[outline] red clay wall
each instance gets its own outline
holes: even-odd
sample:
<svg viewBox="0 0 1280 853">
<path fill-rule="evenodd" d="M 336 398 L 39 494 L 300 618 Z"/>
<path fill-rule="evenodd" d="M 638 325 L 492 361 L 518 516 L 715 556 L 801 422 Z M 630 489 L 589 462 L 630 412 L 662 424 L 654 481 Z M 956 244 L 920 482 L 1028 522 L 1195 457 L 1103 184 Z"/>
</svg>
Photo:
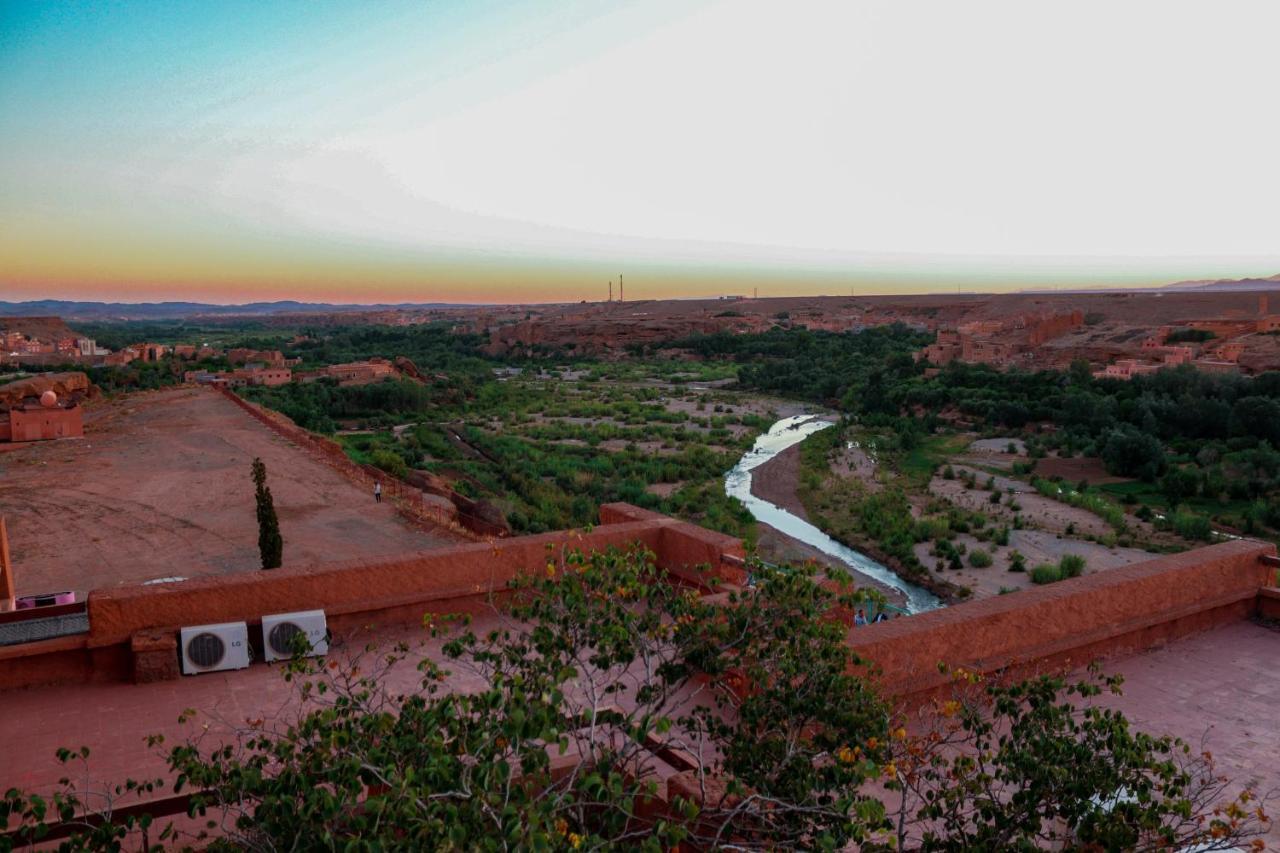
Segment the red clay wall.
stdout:
<svg viewBox="0 0 1280 853">
<path fill-rule="evenodd" d="M 79 406 L 74 405 L 66 408 L 31 407 L 26 409 L 15 407 L 8 414 L 10 422 L 10 440 L 17 442 L 26 441 L 46 440 L 83 435 L 82 414 Z"/>
<path fill-rule="evenodd" d="M 344 617 L 359 614 L 359 624 L 369 621 L 367 615 L 412 606 L 415 620 L 427 611 L 448 612 L 482 606 L 491 593 L 502 592 L 519 573 L 543 570 L 550 558 L 558 560 L 568 549 L 599 550 L 638 542 L 657 552 L 662 526 L 649 522 L 605 526 L 588 533 L 563 532 L 462 545 L 374 563 L 349 562 L 320 567 L 288 566 L 276 570 L 193 579 L 181 583 L 116 587 L 92 591 L 89 596 L 90 648 L 127 642 L 135 632 L 152 628 L 259 619 L 264 614 L 323 608 L 340 629 Z"/>
<path fill-rule="evenodd" d="M 937 666 L 941 663 L 993 672 L 1008 667 L 1082 665 L 1098 657 L 1150 647 L 1182 635 L 1246 617 L 1255 612 L 1260 589 L 1265 585 L 1269 571 L 1259 557 L 1275 553 L 1275 545 L 1249 540 L 1237 540 L 1023 591 L 1016 594 L 966 603 L 903 619 L 850 629 L 849 642 L 859 654 L 879 667 L 882 688 L 898 697 L 922 697 L 947 683 Z"/>
<path fill-rule="evenodd" d="M 426 613 L 476 612 L 508 594 L 508 583 L 522 573 L 544 571 L 549 560 L 559 564 L 571 550 L 594 551 L 640 545 L 655 553 L 658 565 L 692 583 L 706 582 L 693 568 L 708 564 L 720 579 L 741 581 L 741 570 L 722 563 L 722 554 L 740 558 L 744 553 L 741 541 L 622 503 L 601 507 L 602 525 L 590 531 L 567 531 L 455 546 L 374 563 L 350 562 L 321 567 L 287 566 L 275 570 L 195 579 L 173 584 L 123 586 L 92 591 L 87 599 L 90 633 L 59 640 L 0 649 L 0 689 L 39 683 L 130 678 L 134 669 L 130 648 L 137 634 L 158 630 L 171 632 L 182 626 L 235 621 L 259 622 L 264 614 L 323 608 L 334 631 L 376 623 L 416 622 Z"/>
<path fill-rule="evenodd" d="M 1280 621 L 1280 588 L 1273 587 L 1260 590 L 1257 607 L 1257 614 L 1265 619 Z"/>
<path fill-rule="evenodd" d="M 543 571 L 550 558 L 559 562 L 569 550 L 596 551 L 639 544 L 654 552 L 660 566 L 691 580 L 693 567 L 707 563 L 724 579 L 737 580 L 736 569 L 721 565 L 721 554 L 743 555 L 740 541 L 637 508 L 614 504 L 601 509 L 605 523 L 588 532 L 568 531 L 455 546 L 374 563 L 351 562 L 315 568 L 300 566 L 235 575 L 193 579 L 181 583 L 116 587 L 94 591 L 89 594 L 90 649 L 126 641 L 136 632 L 152 628 L 258 619 L 265 614 L 320 608 L 340 627 L 344 616 L 365 624 L 373 613 L 384 619 L 402 609 L 414 621 L 425 612 L 450 612 L 484 605 L 491 594 L 504 592 L 510 581 L 522 573 Z"/>
</svg>

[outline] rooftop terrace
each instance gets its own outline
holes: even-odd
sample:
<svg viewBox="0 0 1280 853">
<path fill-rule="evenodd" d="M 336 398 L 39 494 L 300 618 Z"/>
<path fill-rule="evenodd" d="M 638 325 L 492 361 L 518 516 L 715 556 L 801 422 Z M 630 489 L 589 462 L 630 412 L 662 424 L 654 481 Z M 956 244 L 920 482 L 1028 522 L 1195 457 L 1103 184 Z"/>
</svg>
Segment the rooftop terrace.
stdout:
<svg viewBox="0 0 1280 853">
<path fill-rule="evenodd" d="M 255 664 L 242 671 L 179 678 L 176 635 L 179 626 L 237 620 L 256 625 L 265 614 L 322 607 L 338 640 L 336 658 L 371 641 L 382 647 L 419 636 L 422 613 L 470 612 L 485 626 L 496 620 L 509 580 L 564 558 L 567 552 L 639 544 L 654 553 L 657 564 L 682 582 L 699 585 L 704 572 L 740 584 L 743 548 L 737 540 L 628 505 L 603 506 L 600 525 L 589 531 L 569 531 L 405 553 L 395 557 L 202 578 L 174 584 L 121 586 L 93 591 L 84 610 L 89 630 L 51 640 L 0 647 L 0 742 L 6 745 L 0 768 L 0 786 L 47 787 L 67 772 L 52 757 L 58 746 L 91 747 L 89 774 L 98 782 L 164 771 L 163 758 L 143 742 L 147 734 L 165 734 L 170 743 L 193 731 L 215 741 L 249 719 L 287 719 L 293 690 L 272 665 Z M 1074 669 L 1097 657 L 1128 679 L 1124 696 L 1110 699 L 1141 727 L 1178 736 L 1216 752 L 1221 772 L 1266 791 L 1280 786 L 1280 679 L 1272 663 L 1280 650 L 1280 634 L 1249 619 L 1280 617 L 1280 591 L 1275 589 L 1275 547 L 1242 539 L 1066 581 L 1058 584 L 849 630 L 849 644 L 880 667 L 880 687 L 903 704 L 919 703 L 939 691 L 938 662 L 968 666 L 988 673 Z M 394 690 L 416 683 L 417 673 L 407 668 L 390 672 L 386 683 Z M 188 724 L 177 720 L 186 707 L 201 713 Z M 451 686 L 468 689 L 464 673 Z"/>
</svg>

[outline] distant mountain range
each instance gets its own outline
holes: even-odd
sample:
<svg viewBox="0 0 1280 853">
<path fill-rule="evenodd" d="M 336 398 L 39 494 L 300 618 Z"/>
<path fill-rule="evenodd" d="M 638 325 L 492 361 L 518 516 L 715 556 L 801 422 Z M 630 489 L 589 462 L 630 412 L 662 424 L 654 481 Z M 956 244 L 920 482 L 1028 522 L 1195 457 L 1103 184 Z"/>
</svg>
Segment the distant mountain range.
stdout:
<svg viewBox="0 0 1280 853">
<path fill-rule="evenodd" d="M 1170 290 L 1219 291 L 1246 291 L 1267 290 L 1280 288 L 1280 274 L 1268 277 L 1260 278 L 1201 280 L 1184 281 L 1166 285 L 1161 289 Z"/>
<path fill-rule="evenodd" d="M 467 304 L 453 303 L 342 304 L 302 302 L 290 300 L 229 305 L 189 302 L 128 303 L 55 300 L 37 300 L 24 302 L 0 302 L 0 316 L 30 317 L 35 316 L 55 316 L 74 321 L 168 320 L 201 317 L 267 317 L 286 314 L 332 314 L 475 307 Z M 1159 290 L 1232 292 L 1280 289 L 1280 274 L 1262 278 L 1199 280 L 1182 281 L 1162 286 Z M 1030 290 L 1025 293 L 1105 293 L 1106 287 L 1075 290 Z M 1132 291 L 1136 289 L 1123 287 L 1114 289 Z"/>
<path fill-rule="evenodd" d="M 73 320 L 166 320 L 200 316 L 243 317 L 263 317 L 282 314 L 311 313 L 357 313 L 408 309 L 416 310 L 451 307 L 466 307 L 447 303 L 411 303 L 366 305 L 348 304 L 311 303 L 295 301 L 260 302 L 237 305 L 222 305 L 192 302 L 114 303 L 56 300 L 38 300 L 23 302 L 0 302 L 0 315 L 15 316 L 57 316 Z"/>
</svg>

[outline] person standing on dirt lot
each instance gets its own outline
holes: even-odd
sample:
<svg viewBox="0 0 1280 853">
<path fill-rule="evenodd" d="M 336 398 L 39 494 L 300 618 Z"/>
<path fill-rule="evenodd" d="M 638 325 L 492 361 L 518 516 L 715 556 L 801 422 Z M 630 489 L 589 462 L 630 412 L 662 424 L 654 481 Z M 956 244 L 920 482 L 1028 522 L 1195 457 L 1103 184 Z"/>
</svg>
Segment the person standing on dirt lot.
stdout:
<svg viewBox="0 0 1280 853">
<path fill-rule="evenodd" d="M 382 492 L 381 485 L 380 481 L 375 481 L 375 484 L 373 493 L 375 498 L 375 502 L 380 503 L 381 501 Z"/>
</svg>

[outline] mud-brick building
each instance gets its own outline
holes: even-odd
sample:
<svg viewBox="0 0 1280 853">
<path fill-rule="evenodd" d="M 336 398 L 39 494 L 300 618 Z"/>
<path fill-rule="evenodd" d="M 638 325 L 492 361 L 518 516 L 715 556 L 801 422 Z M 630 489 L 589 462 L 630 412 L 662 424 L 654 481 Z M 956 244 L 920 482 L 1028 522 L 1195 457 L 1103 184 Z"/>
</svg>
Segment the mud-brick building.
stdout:
<svg viewBox="0 0 1280 853">
<path fill-rule="evenodd" d="M 23 442 L 83 436 L 82 408 L 74 402 L 63 404 L 55 402 L 52 406 L 25 403 L 13 406 L 6 412 L 0 414 L 0 441 Z"/>
</svg>

